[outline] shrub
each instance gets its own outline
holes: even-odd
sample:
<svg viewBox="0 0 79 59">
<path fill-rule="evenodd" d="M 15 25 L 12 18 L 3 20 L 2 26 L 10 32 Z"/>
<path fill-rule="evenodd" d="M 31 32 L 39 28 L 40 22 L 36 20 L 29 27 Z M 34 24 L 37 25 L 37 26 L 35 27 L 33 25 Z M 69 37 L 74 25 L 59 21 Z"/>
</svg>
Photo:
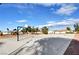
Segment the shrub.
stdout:
<svg viewBox="0 0 79 59">
<path fill-rule="evenodd" d="M 69 31 L 71 31 L 71 28 L 69 27 L 65 28 Z"/>
<path fill-rule="evenodd" d="M 0 36 L 3 36 L 3 32 L 0 31 Z"/>
<path fill-rule="evenodd" d="M 66 32 L 66 34 L 73 34 L 73 32 Z"/>
<path fill-rule="evenodd" d="M 79 33 L 79 24 L 77 22 L 75 25 L 74 23 L 75 32 Z"/>
<path fill-rule="evenodd" d="M 31 32 L 32 29 L 31 26 L 28 26 L 27 28 L 28 32 Z"/>
<path fill-rule="evenodd" d="M 43 27 L 42 30 L 43 35 L 44 34 L 48 34 L 48 28 L 47 27 Z"/>
<path fill-rule="evenodd" d="M 24 28 L 20 31 L 24 33 L 23 34 L 27 33 L 27 28 Z"/>
<path fill-rule="evenodd" d="M 14 30 L 10 33 L 13 35 L 16 35 L 17 33 L 17 29 L 12 29 Z"/>
</svg>

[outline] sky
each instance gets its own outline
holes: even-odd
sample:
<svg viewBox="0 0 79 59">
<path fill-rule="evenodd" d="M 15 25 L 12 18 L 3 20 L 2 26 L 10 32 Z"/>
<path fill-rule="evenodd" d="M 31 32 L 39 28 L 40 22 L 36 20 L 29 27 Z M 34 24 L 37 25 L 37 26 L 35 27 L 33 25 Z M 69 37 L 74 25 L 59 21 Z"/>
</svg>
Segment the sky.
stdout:
<svg viewBox="0 0 79 59">
<path fill-rule="evenodd" d="M 79 4 L 77 3 L 1 3 L 0 6 L 0 30 L 4 31 L 5 30 L 8 28 L 11 30 L 17 27 L 18 26 L 22 26 L 26 27 L 29 26 L 27 25 L 41 28 L 45 26 L 46 26 L 50 29 L 48 30 L 59 30 L 66 29 L 66 27 L 71 27 L 73 30 L 73 26 L 75 23 L 79 23 Z"/>
</svg>

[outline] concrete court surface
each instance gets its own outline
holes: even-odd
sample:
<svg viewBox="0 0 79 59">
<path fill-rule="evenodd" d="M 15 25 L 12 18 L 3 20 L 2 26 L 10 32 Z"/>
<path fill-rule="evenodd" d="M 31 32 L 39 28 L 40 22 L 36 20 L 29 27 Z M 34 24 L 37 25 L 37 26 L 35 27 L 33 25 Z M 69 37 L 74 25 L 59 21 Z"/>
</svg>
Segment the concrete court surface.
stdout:
<svg viewBox="0 0 79 59">
<path fill-rule="evenodd" d="M 19 53 L 17 53 L 17 55 L 63 55 L 68 47 L 74 36 L 73 34 L 68 34 L 66 35 L 66 34 L 60 34 L 60 35 L 59 34 L 55 34 L 55 35 L 46 35 L 46 36 L 43 36 L 43 38 L 40 38 L 40 39 L 39 38 L 37 40 L 34 41 L 32 41 L 30 43 L 26 44 L 24 47 L 22 47 L 22 49 L 19 51 Z M 31 44 L 31 43 L 33 43 Z M 41 37 L 42 37 L 42 36 Z M 39 40 L 38 40 L 39 39 Z M 30 44 L 30 45 L 29 44 Z"/>
</svg>

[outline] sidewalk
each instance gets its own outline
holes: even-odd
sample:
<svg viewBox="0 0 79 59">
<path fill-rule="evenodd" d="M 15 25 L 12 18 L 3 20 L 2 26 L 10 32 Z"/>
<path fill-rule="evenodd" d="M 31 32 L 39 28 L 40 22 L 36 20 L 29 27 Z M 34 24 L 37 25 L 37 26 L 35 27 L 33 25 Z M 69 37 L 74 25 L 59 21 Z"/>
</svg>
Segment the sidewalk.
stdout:
<svg viewBox="0 0 79 59">
<path fill-rule="evenodd" d="M 18 41 L 17 42 L 15 38 L 15 40 L 10 39 L 12 40 L 8 39 L 10 40 L 6 39 L 8 40 L 4 40 L 1 42 L 0 40 L 0 55 L 7 55 L 18 49 L 25 44 L 31 40 L 33 39 L 31 38 L 28 39 L 28 38 Z"/>
<path fill-rule="evenodd" d="M 64 54 L 67 55 L 79 55 L 79 34 L 75 34 L 75 35 L 69 46 Z"/>
<path fill-rule="evenodd" d="M 31 36 L 27 35 L 29 36 L 23 35 L 21 38 L 20 36 L 21 40 L 20 41 L 16 41 L 18 40 L 11 38 L 13 39 L 9 38 L 11 39 L 1 39 L 0 42 L 0 55 L 13 55 L 19 51 L 25 44 L 33 40 L 34 39 L 38 38 L 36 37 L 43 38 L 38 36 L 39 35 L 29 35 Z M 25 36 L 26 36 L 26 37 L 25 38 Z"/>
</svg>

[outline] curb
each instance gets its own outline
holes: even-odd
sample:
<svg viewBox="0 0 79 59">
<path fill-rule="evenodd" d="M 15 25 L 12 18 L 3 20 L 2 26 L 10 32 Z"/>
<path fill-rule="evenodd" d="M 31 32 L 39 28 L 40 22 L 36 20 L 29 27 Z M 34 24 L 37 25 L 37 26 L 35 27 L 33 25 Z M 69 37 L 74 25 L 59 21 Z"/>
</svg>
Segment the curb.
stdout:
<svg viewBox="0 0 79 59">
<path fill-rule="evenodd" d="M 24 44 L 12 52 L 7 55 L 16 55 L 23 49 L 24 45 L 30 42 L 32 40 L 28 41 Z"/>
</svg>

